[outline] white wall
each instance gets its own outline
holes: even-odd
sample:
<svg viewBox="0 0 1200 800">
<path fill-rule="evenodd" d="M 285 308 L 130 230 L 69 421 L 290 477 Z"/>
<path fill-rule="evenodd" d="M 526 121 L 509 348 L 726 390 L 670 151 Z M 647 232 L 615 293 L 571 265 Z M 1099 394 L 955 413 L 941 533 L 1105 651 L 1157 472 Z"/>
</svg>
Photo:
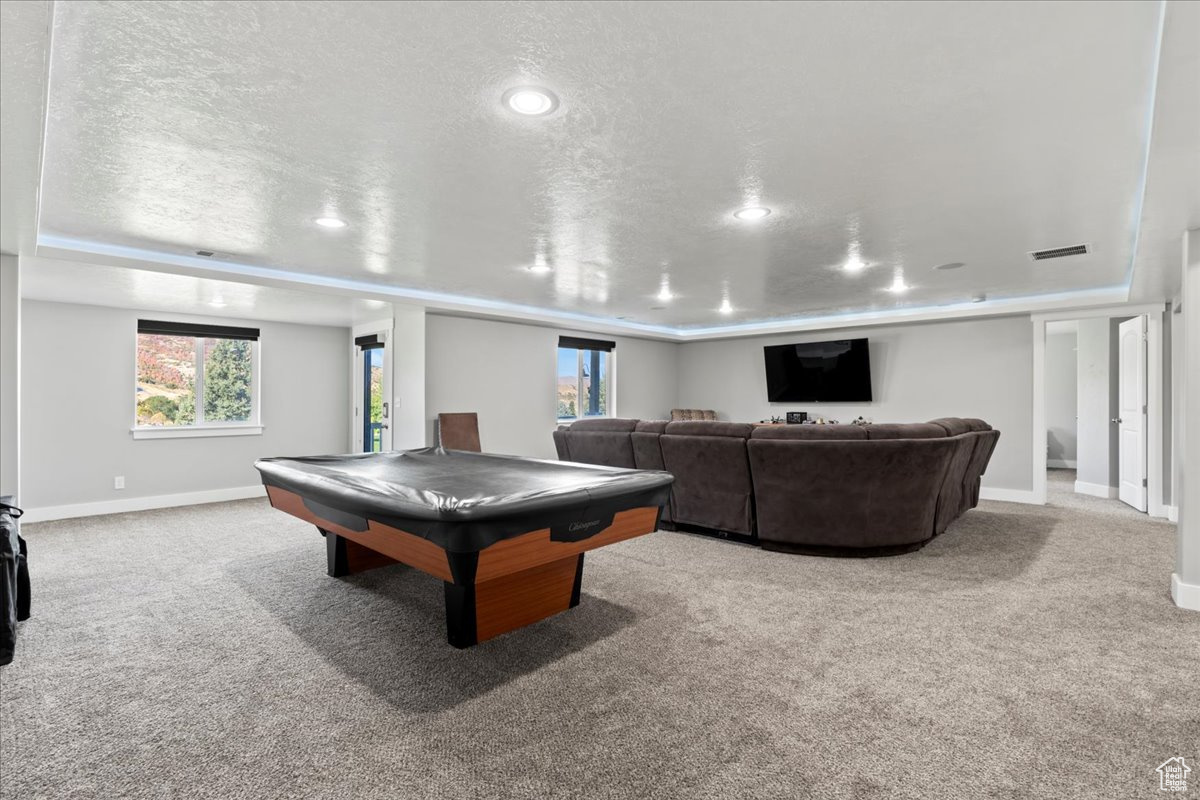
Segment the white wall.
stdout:
<svg viewBox="0 0 1200 800">
<path fill-rule="evenodd" d="M 1077 488 L 1095 493 L 1107 487 L 1115 487 L 1112 475 L 1116 465 L 1111 458 L 1112 410 L 1113 360 L 1116 354 L 1113 346 L 1110 318 L 1079 319 L 1077 330 L 1078 401 Z"/>
<path fill-rule="evenodd" d="M 555 459 L 552 433 L 556 426 L 556 348 L 560 334 L 615 340 L 615 413 L 623 418 L 664 419 L 677 404 L 679 344 L 584 333 L 534 326 L 429 314 L 426 318 L 426 404 L 428 441 L 432 443 L 432 421 L 439 412 L 478 412 L 482 447 L 485 451 Z"/>
<path fill-rule="evenodd" d="M 345 378 L 349 371 L 346 328 L 245 321 L 261 330 L 261 419 L 265 432 L 257 436 L 138 440 L 132 438 L 136 319 L 162 317 L 162 313 L 25 300 L 23 304 L 22 439 L 27 443 L 21 458 L 23 505 L 32 509 L 254 486 L 260 483 L 252 462 L 258 457 L 345 452 L 350 415 Z M 126 489 L 114 490 L 113 477 L 125 476 Z M 240 324 L 223 319 L 213 319 L 216 324 Z"/>
<path fill-rule="evenodd" d="M 0 495 L 13 495 L 18 506 L 24 501 L 19 492 L 19 415 L 20 319 L 21 311 L 18 258 L 13 255 L 2 254 L 0 258 L 0 460 Z"/>
<path fill-rule="evenodd" d="M 1175 344 L 1183 351 L 1179 364 L 1183 373 L 1178 375 L 1176 398 L 1180 412 L 1177 418 L 1182 430 L 1175 431 L 1183 449 L 1177 460 L 1175 503 L 1179 509 L 1178 542 L 1176 570 L 1172 579 L 1172 597 L 1178 605 L 1200 611 L 1200 229 L 1185 233 L 1183 253 L 1183 280 L 1181 294 L 1183 311 L 1182 336 Z"/>
<path fill-rule="evenodd" d="M 796 409 L 846 422 L 861 415 L 876 422 L 914 422 L 945 416 L 979 417 L 1001 431 L 1001 437 L 983 481 L 985 487 L 1032 491 L 1032 327 L 1027 316 L 990 319 L 863 328 L 681 344 L 679 406 L 716 409 L 723 419 L 755 421 Z M 874 402 L 868 403 L 832 404 L 770 403 L 767 399 L 763 352 L 765 345 L 862 337 L 869 338 Z"/>
<path fill-rule="evenodd" d="M 393 305 L 393 332 L 391 341 L 393 394 L 391 403 L 392 449 L 411 449 L 426 446 L 426 315 L 424 307 Z"/>
<path fill-rule="evenodd" d="M 1070 468 L 1076 467 L 1077 455 L 1077 361 L 1076 356 L 1077 336 L 1075 323 L 1051 323 L 1047 325 L 1045 356 L 1045 373 L 1047 453 L 1049 467 Z"/>
</svg>

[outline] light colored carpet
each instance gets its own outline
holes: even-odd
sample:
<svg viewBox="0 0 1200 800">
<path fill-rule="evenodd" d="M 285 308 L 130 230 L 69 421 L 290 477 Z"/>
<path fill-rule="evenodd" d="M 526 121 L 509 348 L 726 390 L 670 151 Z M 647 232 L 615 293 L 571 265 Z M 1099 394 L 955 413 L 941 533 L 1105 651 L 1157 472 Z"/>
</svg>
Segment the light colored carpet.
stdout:
<svg viewBox="0 0 1200 800">
<path fill-rule="evenodd" d="M 1175 526 L 1093 510 L 984 503 L 921 552 L 892 558 L 840 560 L 778 554 L 694 535 L 661 532 L 588 555 L 580 607 L 466 652 L 445 644 L 440 584 L 401 566 L 340 580 L 325 577 L 323 540 L 311 528 L 258 500 L 25 526 L 33 557 L 34 618 L 23 625 L 15 664 L 0 670 L 0 795 L 6 798 L 887 798 L 1157 798 L 1156 766 L 1170 756 L 1200 757 L 1200 614 L 1175 608 L 1168 597 Z"/>
</svg>

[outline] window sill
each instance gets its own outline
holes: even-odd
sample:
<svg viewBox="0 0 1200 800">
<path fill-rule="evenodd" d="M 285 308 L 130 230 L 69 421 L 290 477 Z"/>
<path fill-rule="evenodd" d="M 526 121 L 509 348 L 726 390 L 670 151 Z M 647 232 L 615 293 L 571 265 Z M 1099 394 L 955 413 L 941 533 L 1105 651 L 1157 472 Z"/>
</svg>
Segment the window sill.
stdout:
<svg viewBox="0 0 1200 800">
<path fill-rule="evenodd" d="M 132 438 L 137 439 L 199 438 L 216 437 L 261 435 L 264 429 L 262 425 L 220 425 L 189 427 L 131 427 Z"/>
</svg>

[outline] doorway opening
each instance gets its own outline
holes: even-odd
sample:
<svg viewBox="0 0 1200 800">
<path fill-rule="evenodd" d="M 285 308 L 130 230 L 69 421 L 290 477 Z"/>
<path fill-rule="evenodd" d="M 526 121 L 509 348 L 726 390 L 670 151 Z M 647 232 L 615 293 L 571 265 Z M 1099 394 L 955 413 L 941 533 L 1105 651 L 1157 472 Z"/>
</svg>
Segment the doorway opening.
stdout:
<svg viewBox="0 0 1200 800">
<path fill-rule="evenodd" d="M 355 452 L 383 452 L 391 449 L 389 422 L 389 405 L 385 389 L 389 384 L 387 342 L 386 331 L 354 336 L 355 359 L 354 364 L 354 407 L 353 448 Z"/>
<path fill-rule="evenodd" d="M 383 370 L 383 346 L 376 346 L 363 349 L 362 368 L 363 391 L 364 400 L 362 421 L 363 425 L 363 452 L 383 452 L 383 433 L 385 426 L 382 410 L 383 402 L 382 376 Z"/>
<path fill-rule="evenodd" d="M 1102 314 L 1044 321 L 1041 382 L 1042 440 L 1034 445 L 1043 449 L 1042 475 L 1046 502 L 1066 506 L 1082 506 L 1151 513 L 1153 492 L 1161 499 L 1161 474 L 1152 471 L 1152 463 L 1161 457 L 1154 446 L 1154 435 L 1161 436 L 1162 412 L 1159 393 L 1151 404 L 1151 349 L 1161 365 L 1162 343 L 1151 323 L 1162 318 L 1149 314 Z"/>
</svg>

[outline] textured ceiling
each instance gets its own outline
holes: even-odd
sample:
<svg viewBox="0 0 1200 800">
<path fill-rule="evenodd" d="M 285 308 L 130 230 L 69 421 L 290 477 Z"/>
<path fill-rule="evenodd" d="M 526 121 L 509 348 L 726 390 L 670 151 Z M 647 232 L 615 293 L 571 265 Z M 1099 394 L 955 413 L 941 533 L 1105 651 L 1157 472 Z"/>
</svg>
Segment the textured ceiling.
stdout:
<svg viewBox="0 0 1200 800">
<path fill-rule="evenodd" d="M 1123 286 L 1129 277 L 1145 162 L 1160 7 L 1158 3 L 342 3 L 57 3 L 55 13 L 41 214 L 41 233 L 171 253 L 216 250 L 225 261 L 672 326 L 690 326 L 960 302 L 982 291 L 994 298 Z M 505 88 L 529 83 L 548 86 L 562 99 L 558 111 L 543 119 L 518 118 L 500 104 Z M 1090 242 L 1093 255 L 1033 264 L 1026 250 Z M 731 210 L 759 202 L 775 212 L 758 225 L 733 220 Z M 855 249 L 872 267 L 853 277 L 837 268 Z M 310 222 L 325 212 L 342 216 L 350 227 L 331 233 Z M 884 291 L 899 272 L 915 288 L 901 297 Z M 555 266 L 543 276 L 524 269 L 540 256 Z M 665 275 L 676 298 L 666 304 L 655 299 Z M 953 260 L 968 266 L 944 273 L 931 267 Z M 735 313 L 716 311 L 726 293 Z"/>
<path fill-rule="evenodd" d="M 346 327 L 390 315 L 391 305 L 381 301 L 334 294 L 301 291 L 146 270 L 63 261 L 33 257 L 25 262 L 22 272 L 22 296 L 27 299 L 95 305 L 153 311 Z"/>
</svg>

